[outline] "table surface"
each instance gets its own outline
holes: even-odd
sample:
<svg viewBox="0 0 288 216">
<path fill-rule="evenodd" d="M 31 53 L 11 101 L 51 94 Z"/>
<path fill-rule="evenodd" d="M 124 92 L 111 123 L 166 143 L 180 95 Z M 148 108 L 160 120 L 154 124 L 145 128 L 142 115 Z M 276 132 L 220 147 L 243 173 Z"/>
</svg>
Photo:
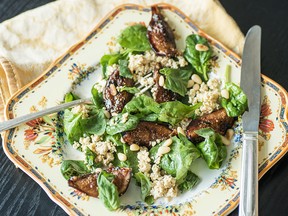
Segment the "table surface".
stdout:
<svg viewBox="0 0 288 216">
<path fill-rule="evenodd" d="M 288 15 L 287 17 L 288 4 L 288 0 L 252 0 L 239 0 L 235 1 L 229 0 L 220 0 L 224 7 L 239 25 L 243 33 L 246 33 L 251 26 L 257 24 L 262 27 L 262 73 L 273 79 L 288 90 L 288 59 L 285 54 L 288 49 L 288 44 L 286 40 L 288 33 Z M 13 165 L 6 156 L 3 151 L 2 145 L 0 145 L 0 183 L 0 216 L 9 215 L 19 216 L 26 215 L 45 215 L 54 216 L 67 215 L 64 211 L 53 202 L 49 198 L 41 187 L 28 176 Z M 259 183 L 259 215 L 274 215 L 281 216 L 288 215 L 288 210 L 286 204 L 288 201 L 288 153 L 272 168 L 266 173 Z M 23 0 L 19 1 L 15 0 L 0 0 L 0 22 L 4 21 L 24 11 L 38 7 L 52 1 L 50 0 Z M 229 215 L 233 216 L 238 215 L 238 208 Z"/>
</svg>

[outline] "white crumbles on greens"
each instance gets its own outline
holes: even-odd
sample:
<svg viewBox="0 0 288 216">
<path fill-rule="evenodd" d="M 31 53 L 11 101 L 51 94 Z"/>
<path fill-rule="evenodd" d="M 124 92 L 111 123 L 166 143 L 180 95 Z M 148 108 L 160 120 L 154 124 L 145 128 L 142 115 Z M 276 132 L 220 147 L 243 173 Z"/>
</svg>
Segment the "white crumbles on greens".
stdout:
<svg viewBox="0 0 288 216">
<path fill-rule="evenodd" d="M 148 204 L 152 204 L 160 198 L 172 199 L 180 194 L 190 190 L 201 180 L 191 169 L 191 164 L 200 158 L 205 161 L 209 169 L 219 169 L 226 157 L 227 153 L 226 146 L 228 141 L 223 138 L 228 128 L 232 127 L 235 118 L 241 115 L 247 108 L 247 99 L 244 93 L 237 85 L 226 80 L 219 80 L 216 75 L 211 76 L 213 51 L 207 39 L 197 34 L 187 35 L 184 50 L 177 50 L 172 31 L 157 8 L 152 7 L 153 15 L 148 28 L 141 24 L 135 24 L 124 29 L 118 36 L 118 44 L 120 48 L 118 52 L 104 54 L 100 61 L 102 68 L 102 78 L 91 89 L 93 104 L 85 104 L 66 109 L 64 113 L 63 124 L 65 135 L 69 143 L 76 149 L 85 155 L 85 160 L 64 160 L 60 170 L 70 186 L 90 196 L 99 198 L 109 210 L 117 210 L 120 206 L 120 197 L 126 190 L 132 177 L 139 187 L 142 201 Z M 79 98 L 74 93 L 66 93 L 65 103 Z"/>
</svg>

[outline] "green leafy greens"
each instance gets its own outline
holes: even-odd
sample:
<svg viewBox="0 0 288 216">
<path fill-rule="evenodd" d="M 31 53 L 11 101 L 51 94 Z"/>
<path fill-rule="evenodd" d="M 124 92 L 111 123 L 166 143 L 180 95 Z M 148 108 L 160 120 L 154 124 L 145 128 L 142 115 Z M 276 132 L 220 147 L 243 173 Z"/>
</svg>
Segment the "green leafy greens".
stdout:
<svg viewBox="0 0 288 216">
<path fill-rule="evenodd" d="M 220 135 L 214 132 L 214 130 L 210 128 L 205 128 L 195 131 L 198 135 L 205 138 L 205 140 L 197 145 L 197 147 L 201 152 L 202 156 L 210 169 L 219 169 L 221 166 L 227 155 L 227 151 L 226 146 L 222 143 Z"/>
<path fill-rule="evenodd" d="M 224 107 L 229 117 L 236 117 L 242 115 L 246 110 L 248 106 L 247 98 L 245 94 L 240 87 L 239 87 L 235 84 L 231 82 L 229 82 L 225 84 L 225 88 L 228 90 L 229 94 L 229 98 L 227 99 L 223 97 L 220 100 L 222 107 Z"/>
<path fill-rule="evenodd" d="M 126 59 L 122 60 L 119 60 L 119 68 L 120 76 L 127 78 L 131 78 L 129 79 L 133 78 L 133 76 L 131 72 L 128 67 L 128 62 L 129 64 L 128 60 L 124 60 Z"/>
<path fill-rule="evenodd" d="M 135 116 L 125 113 L 123 114 L 121 113 L 116 116 L 112 117 L 108 123 L 106 129 L 107 134 L 112 135 L 126 131 L 135 129 L 137 126 L 139 122 L 139 119 Z"/>
<path fill-rule="evenodd" d="M 116 186 L 112 182 L 115 177 L 113 174 L 110 174 L 105 171 L 102 171 L 99 175 L 97 179 L 97 183 L 99 195 L 99 198 L 109 210 L 113 211 L 119 208 L 120 206 L 120 200 L 118 190 Z"/>
<path fill-rule="evenodd" d="M 154 201 L 153 196 L 150 195 L 151 187 L 151 182 L 149 178 L 149 177 L 144 174 L 140 172 L 139 172 L 135 174 L 135 178 L 138 183 L 140 184 L 141 188 L 141 199 L 147 203 L 148 204 L 152 204 Z"/>
<path fill-rule="evenodd" d="M 206 81 L 208 80 L 208 73 L 207 75 L 210 65 L 210 61 L 212 54 L 212 50 L 206 38 L 196 34 L 191 34 L 193 35 L 189 35 L 186 39 L 186 47 L 184 52 L 184 56 L 187 61 L 191 64 L 202 78 Z M 197 44 L 201 44 L 207 47 L 209 49 L 206 51 L 199 51 L 195 48 Z"/>
<path fill-rule="evenodd" d="M 143 52 L 151 49 L 149 41 L 146 35 L 147 33 L 147 28 L 144 26 L 140 24 L 135 24 L 137 25 L 130 26 L 123 30 L 119 38 L 118 39 L 119 44 L 123 47 L 127 49 L 129 52 L 134 51 L 138 51 Z"/>
<path fill-rule="evenodd" d="M 169 68 L 164 68 L 160 70 L 161 75 L 162 74 L 165 75 L 165 82 L 164 84 L 165 88 L 179 94 L 180 95 L 184 97 L 187 91 L 187 84 L 192 74 L 192 70 L 177 69 Z"/>
<path fill-rule="evenodd" d="M 199 181 L 200 180 L 198 176 L 189 170 L 187 173 L 187 175 L 185 179 L 182 183 L 178 185 L 178 188 L 181 192 L 182 193 L 191 189 L 196 185 Z"/>
<path fill-rule="evenodd" d="M 162 156 L 160 163 L 160 167 L 164 170 L 169 174 L 176 178 L 178 184 L 182 183 L 187 175 L 188 172 L 193 161 L 200 157 L 200 153 L 193 143 L 191 143 L 184 135 L 178 134 L 179 138 L 175 136 L 173 137 L 172 138 L 172 145 L 169 147 L 171 148 L 170 152 Z M 155 160 L 157 156 L 157 154 L 159 147 L 163 145 L 164 142 L 163 142 L 159 144 L 150 149 L 150 155 L 153 160 Z"/>
<path fill-rule="evenodd" d="M 98 135 L 102 135 L 105 131 L 106 125 L 106 119 L 104 114 L 102 110 L 94 110 L 88 118 L 83 118 L 83 114 L 82 113 L 76 114 L 72 113 L 69 109 L 66 109 L 64 113 L 64 131 L 66 135 L 69 142 L 72 143 L 75 141 L 79 141 L 80 137 L 83 137 L 84 134 L 90 135 L 94 134 Z"/>
<path fill-rule="evenodd" d="M 83 175 L 89 173 L 90 173 L 90 171 L 86 166 L 84 162 L 85 161 L 75 160 L 64 160 L 61 165 L 61 172 L 64 178 L 67 180 L 74 176 L 78 176 Z"/>
</svg>

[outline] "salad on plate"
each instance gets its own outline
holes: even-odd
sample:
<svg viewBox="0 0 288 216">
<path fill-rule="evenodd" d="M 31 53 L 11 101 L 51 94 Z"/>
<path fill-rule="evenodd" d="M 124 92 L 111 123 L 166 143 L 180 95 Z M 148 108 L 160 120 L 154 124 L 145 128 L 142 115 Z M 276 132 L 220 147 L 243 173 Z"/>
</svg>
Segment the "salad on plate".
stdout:
<svg viewBox="0 0 288 216">
<path fill-rule="evenodd" d="M 68 181 L 68 185 L 89 196 L 99 198 L 109 210 L 117 210 L 120 206 L 120 196 L 126 192 L 132 177 L 140 188 L 142 201 L 152 205 L 158 198 L 172 199 L 194 187 L 201 180 L 191 169 L 191 164 L 196 160 L 204 160 L 210 169 L 219 169 L 227 155 L 226 145 L 229 145 L 233 132 L 232 128 L 235 120 L 247 109 L 247 98 L 239 86 L 229 81 L 229 66 L 227 66 L 226 78 L 222 80 L 211 70 L 215 57 L 207 39 L 197 34 L 191 34 L 186 39 L 185 50 L 178 50 L 175 41 L 175 31 L 169 26 L 168 22 L 156 6 L 152 6 L 152 17 L 148 26 L 142 23 L 134 23 L 120 32 L 117 40 L 120 51 L 103 55 L 100 61 L 102 68 L 102 78 L 91 88 L 92 103 L 79 105 L 64 111 L 62 122 L 65 135 L 69 143 L 80 152 L 85 155 L 85 160 L 64 160 L 61 165 L 61 172 L 64 178 Z M 65 95 L 65 102 L 76 100 L 78 96 L 71 92 Z"/>
</svg>

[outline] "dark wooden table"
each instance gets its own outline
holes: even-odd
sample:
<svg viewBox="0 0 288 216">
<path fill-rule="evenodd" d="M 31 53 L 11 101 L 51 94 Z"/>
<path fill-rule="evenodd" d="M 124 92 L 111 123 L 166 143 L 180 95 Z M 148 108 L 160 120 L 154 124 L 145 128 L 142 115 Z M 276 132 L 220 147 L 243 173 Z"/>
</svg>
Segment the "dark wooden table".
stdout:
<svg viewBox="0 0 288 216">
<path fill-rule="evenodd" d="M 288 90 L 288 59 L 286 56 L 288 48 L 287 38 L 288 32 L 288 0 L 239 0 L 235 1 L 229 0 L 221 0 L 221 2 L 228 12 L 236 21 L 244 34 L 252 25 L 257 24 L 261 26 L 263 34 L 262 41 L 262 73 L 273 79 Z M 16 216 L 31 215 L 45 215 L 54 216 L 67 215 L 64 211 L 54 203 L 50 199 L 42 189 L 28 176 L 19 169 L 17 169 L 9 160 L 4 153 L 1 144 L 0 149 L 0 216 L 12 215 Z M 288 215 L 288 210 L 287 206 L 288 200 L 288 153 L 260 180 L 259 189 L 259 215 L 264 216 L 272 216 L 270 215 L 284 216 Z M 42 5 L 52 1 L 48 0 L 23 0 L 19 1 L 15 0 L 0 0 L 0 22 L 10 18 L 22 12 Z M 231 215 L 238 215 L 238 208 Z M 222 22 L 220 20 L 214 22 Z"/>
</svg>

